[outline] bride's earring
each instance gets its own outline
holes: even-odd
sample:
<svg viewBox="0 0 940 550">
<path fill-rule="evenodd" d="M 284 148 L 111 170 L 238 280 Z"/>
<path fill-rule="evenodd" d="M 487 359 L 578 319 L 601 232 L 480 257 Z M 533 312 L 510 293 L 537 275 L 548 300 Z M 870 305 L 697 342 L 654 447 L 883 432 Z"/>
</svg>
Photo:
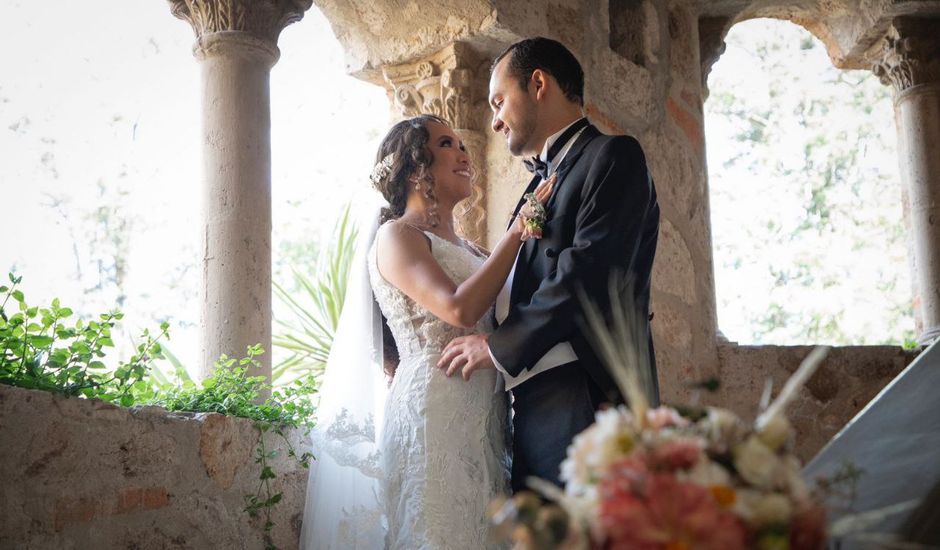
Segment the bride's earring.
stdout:
<svg viewBox="0 0 940 550">
<path fill-rule="evenodd" d="M 439 223 L 439 218 L 437 206 L 438 204 L 436 197 L 433 192 L 432 186 L 428 185 L 424 195 L 427 202 L 427 208 L 425 213 L 426 219 L 425 223 L 431 227 L 437 227 Z"/>
<path fill-rule="evenodd" d="M 414 185 L 414 189 L 416 192 L 420 192 L 421 190 L 421 184 L 417 182 Z"/>
</svg>

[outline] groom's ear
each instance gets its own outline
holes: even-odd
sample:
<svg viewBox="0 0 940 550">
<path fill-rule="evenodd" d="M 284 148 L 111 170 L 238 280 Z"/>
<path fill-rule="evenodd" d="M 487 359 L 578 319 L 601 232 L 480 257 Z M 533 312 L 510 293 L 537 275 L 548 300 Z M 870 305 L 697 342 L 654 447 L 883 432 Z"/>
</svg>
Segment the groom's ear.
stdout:
<svg viewBox="0 0 940 550">
<path fill-rule="evenodd" d="M 536 100 L 544 99 L 546 91 L 547 73 L 541 69 L 535 69 L 530 78 L 530 88 L 534 91 Z"/>
</svg>

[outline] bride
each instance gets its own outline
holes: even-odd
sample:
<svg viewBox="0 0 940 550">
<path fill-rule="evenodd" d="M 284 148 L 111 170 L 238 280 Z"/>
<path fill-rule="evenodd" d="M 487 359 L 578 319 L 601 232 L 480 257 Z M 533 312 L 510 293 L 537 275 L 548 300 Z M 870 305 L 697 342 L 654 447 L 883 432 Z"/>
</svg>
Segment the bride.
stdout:
<svg viewBox="0 0 940 550">
<path fill-rule="evenodd" d="M 490 254 L 457 236 L 453 216 L 454 205 L 470 196 L 472 171 L 469 157 L 457 134 L 440 118 L 425 114 L 393 125 L 380 146 L 371 180 L 389 204 L 371 227 L 362 229 L 353 263 L 344 308 L 324 377 L 317 429 L 312 433 L 315 462 L 311 468 L 300 546 L 312 549 L 478 549 L 488 547 L 486 506 L 496 495 L 507 493 L 510 463 L 507 394 L 501 388 L 496 370 L 466 372 L 463 380 L 448 377 L 435 366 L 443 347 L 455 337 L 492 331 L 490 310 L 514 263 L 522 241 L 531 236 L 519 215 Z M 544 204 L 551 194 L 551 180 L 535 190 L 536 198 Z"/>
</svg>

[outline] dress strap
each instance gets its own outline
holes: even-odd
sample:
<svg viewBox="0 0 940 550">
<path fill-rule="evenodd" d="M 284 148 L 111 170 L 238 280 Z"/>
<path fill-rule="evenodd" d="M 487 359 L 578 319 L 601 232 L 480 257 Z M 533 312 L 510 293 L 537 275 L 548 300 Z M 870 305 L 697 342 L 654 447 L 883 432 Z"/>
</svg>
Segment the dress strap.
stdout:
<svg viewBox="0 0 940 550">
<path fill-rule="evenodd" d="M 403 220 L 397 220 L 402 224 L 407 226 L 423 234 L 428 241 L 429 247 L 433 248 L 432 242 L 434 241 L 431 237 L 440 238 L 430 232 L 425 230 L 418 226 Z"/>
<path fill-rule="evenodd" d="M 463 243 L 469 247 L 475 254 L 484 259 L 488 257 L 488 255 L 482 248 L 478 246 L 473 242 L 465 239 L 461 239 Z"/>
</svg>

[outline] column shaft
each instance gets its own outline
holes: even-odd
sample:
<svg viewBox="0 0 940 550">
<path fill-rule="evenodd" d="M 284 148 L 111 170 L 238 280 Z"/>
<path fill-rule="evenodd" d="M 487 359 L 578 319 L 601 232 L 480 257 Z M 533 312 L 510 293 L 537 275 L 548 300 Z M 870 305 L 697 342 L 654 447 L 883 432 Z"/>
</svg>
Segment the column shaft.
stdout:
<svg viewBox="0 0 940 550">
<path fill-rule="evenodd" d="M 898 126 L 901 175 L 908 192 L 914 256 L 915 275 L 919 292 L 919 307 L 922 330 L 919 341 L 925 345 L 940 336 L 940 154 L 935 147 L 940 141 L 940 84 L 922 84 L 908 89 L 898 94 L 895 105 Z"/>
<path fill-rule="evenodd" d="M 277 57 L 277 50 L 242 32 L 226 31 L 202 36 L 197 43 L 197 55 L 202 62 L 203 110 L 203 294 L 203 365 L 207 375 L 218 356 L 242 357 L 248 345 L 261 344 L 266 351 L 261 358 L 262 369 L 251 374 L 271 377 L 271 311 L 272 293 L 271 270 L 271 167 L 269 71 Z"/>
<path fill-rule="evenodd" d="M 940 20 L 908 17 L 900 17 L 893 20 L 884 42 L 881 60 L 873 66 L 873 71 L 884 84 L 892 86 L 894 91 L 900 172 L 908 200 L 907 209 L 911 233 L 915 295 L 915 313 L 920 331 L 919 342 L 925 346 L 940 336 L 940 156 L 935 149 L 940 141 L 940 39 L 935 32 Z"/>
<path fill-rule="evenodd" d="M 203 98 L 203 181 L 202 185 L 203 263 L 202 362 L 199 369 L 202 376 L 208 376 L 219 356 L 243 357 L 249 345 L 261 344 L 264 349 L 259 368 L 250 370 L 251 375 L 271 378 L 272 271 L 271 264 L 271 238 L 272 218 L 271 191 L 270 99 L 269 80 L 270 70 L 278 58 L 277 39 L 283 27 L 301 19 L 313 0 L 168 0 L 173 15 L 190 23 L 196 35 L 194 54 L 201 63 Z"/>
</svg>

